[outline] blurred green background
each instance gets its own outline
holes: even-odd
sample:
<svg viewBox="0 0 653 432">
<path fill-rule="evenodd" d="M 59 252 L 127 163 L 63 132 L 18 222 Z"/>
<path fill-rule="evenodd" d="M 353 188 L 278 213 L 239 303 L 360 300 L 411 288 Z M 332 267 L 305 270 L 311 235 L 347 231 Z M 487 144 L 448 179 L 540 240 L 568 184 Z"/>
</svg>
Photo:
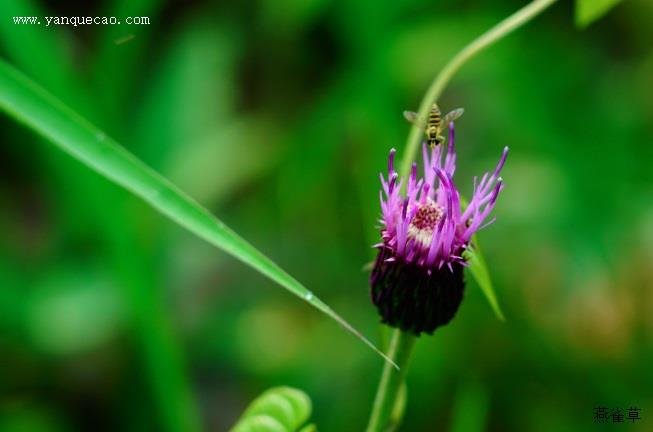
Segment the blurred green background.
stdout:
<svg viewBox="0 0 653 432">
<path fill-rule="evenodd" d="M 377 235 L 379 172 L 384 170 L 390 147 L 402 150 L 409 127 L 400 113 L 416 108 L 432 77 L 459 48 L 525 3 L 521 1 L 411 1 L 399 2 L 296 0 L 226 2 L 153 0 L 84 2 L 0 0 L 0 54 L 190 194 L 301 281 L 374 341 L 380 343 L 379 319 L 369 301 L 367 275 L 360 268 L 372 258 Z M 653 2 L 629 0 L 585 31 L 574 29 L 571 3 L 561 2 L 530 24 L 474 59 L 456 76 L 440 102 L 444 109 L 466 107 L 457 129 L 458 185 L 469 194 L 472 177 L 494 166 L 504 145 L 512 148 L 503 176 L 507 185 L 495 211 L 498 221 L 479 236 L 508 321 L 499 323 L 473 280 L 455 321 L 419 342 L 409 372 L 405 431 L 592 431 L 594 407 L 640 407 L 642 421 L 614 426 L 631 432 L 653 429 Z M 261 276 L 183 230 L 3 115 L 0 127 L 0 431 L 153 430 L 227 430 L 251 399 L 272 385 L 290 385 L 305 390 L 314 401 L 313 420 L 322 431 L 358 431 L 365 426 L 383 361 L 328 319 Z M 150 16 L 150 26 L 17 26 L 10 18 L 14 16 Z"/>
</svg>

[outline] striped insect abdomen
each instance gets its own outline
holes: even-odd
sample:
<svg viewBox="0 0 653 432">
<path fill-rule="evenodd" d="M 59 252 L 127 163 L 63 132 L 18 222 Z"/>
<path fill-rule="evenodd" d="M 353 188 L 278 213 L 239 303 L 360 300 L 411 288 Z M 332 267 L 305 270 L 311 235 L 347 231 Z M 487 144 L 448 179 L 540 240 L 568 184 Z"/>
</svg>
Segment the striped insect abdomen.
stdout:
<svg viewBox="0 0 653 432">
<path fill-rule="evenodd" d="M 432 108 L 429 113 L 428 122 L 428 127 L 434 127 L 437 129 L 439 129 L 441 122 L 441 114 L 440 110 L 437 105 L 434 104 Z"/>
</svg>

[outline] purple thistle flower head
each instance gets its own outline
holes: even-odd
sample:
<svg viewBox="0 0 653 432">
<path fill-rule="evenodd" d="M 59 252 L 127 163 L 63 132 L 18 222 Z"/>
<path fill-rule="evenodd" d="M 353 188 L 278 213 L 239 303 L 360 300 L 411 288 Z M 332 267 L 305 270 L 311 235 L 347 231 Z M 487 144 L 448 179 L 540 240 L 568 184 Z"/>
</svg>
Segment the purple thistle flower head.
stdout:
<svg viewBox="0 0 653 432">
<path fill-rule="evenodd" d="M 475 177 L 471 199 L 465 209 L 462 209 L 460 196 L 453 180 L 456 164 L 456 154 L 454 148 L 454 126 L 451 122 L 448 147 L 444 156 L 441 144 L 431 149 L 423 145 L 424 176 L 418 179 L 417 164 L 413 164 L 408 179 L 400 178 L 394 167 L 395 149 L 390 150 L 387 179 L 381 174 L 382 189 L 380 193 L 382 216 L 381 242 L 376 245 L 379 251 L 370 279 L 373 303 L 377 306 L 384 323 L 418 335 L 423 332 L 431 334 L 436 328 L 449 322 L 455 314 L 461 302 L 464 289 L 463 268 L 466 264 L 463 252 L 471 247 L 470 242 L 473 234 L 494 221 L 488 218 L 503 187 L 503 182 L 499 175 L 506 160 L 508 148 L 506 147 L 494 171 L 483 175 L 479 183 Z"/>
</svg>

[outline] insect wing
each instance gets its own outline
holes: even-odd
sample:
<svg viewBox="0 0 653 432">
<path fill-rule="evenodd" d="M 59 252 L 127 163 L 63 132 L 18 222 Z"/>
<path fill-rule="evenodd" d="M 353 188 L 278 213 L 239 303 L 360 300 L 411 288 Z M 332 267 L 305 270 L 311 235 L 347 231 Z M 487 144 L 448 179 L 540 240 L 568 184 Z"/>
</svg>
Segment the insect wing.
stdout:
<svg viewBox="0 0 653 432">
<path fill-rule="evenodd" d="M 447 127 L 448 127 L 450 123 L 456 120 L 462 116 L 464 112 L 464 108 L 458 108 L 446 114 L 444 118 L 443 119 L 443 124 Z"/>
<path fill-rule="evenodd" d="M 424 128 L 425 124 L 424 120 L 420 118 L 416 112 L 408 111 L 404 111 L 403 114 L 406 120 L 414 124 L 420 128 Z"/>
</svg>

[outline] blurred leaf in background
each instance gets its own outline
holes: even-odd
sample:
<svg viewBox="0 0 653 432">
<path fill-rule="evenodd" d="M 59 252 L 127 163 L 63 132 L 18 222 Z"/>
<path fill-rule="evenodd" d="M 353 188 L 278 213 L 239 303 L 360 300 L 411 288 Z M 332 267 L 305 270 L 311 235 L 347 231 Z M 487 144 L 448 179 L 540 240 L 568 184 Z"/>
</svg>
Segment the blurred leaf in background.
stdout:
<svg viewBox="0 0 653 432">
<path fill-rule="evenodd" d="M 603 16 L 612 8 L 623 0 L 575 0 L 575 16 L 576 22 L 579 27 L 585 27 Z"/>
</svg>

